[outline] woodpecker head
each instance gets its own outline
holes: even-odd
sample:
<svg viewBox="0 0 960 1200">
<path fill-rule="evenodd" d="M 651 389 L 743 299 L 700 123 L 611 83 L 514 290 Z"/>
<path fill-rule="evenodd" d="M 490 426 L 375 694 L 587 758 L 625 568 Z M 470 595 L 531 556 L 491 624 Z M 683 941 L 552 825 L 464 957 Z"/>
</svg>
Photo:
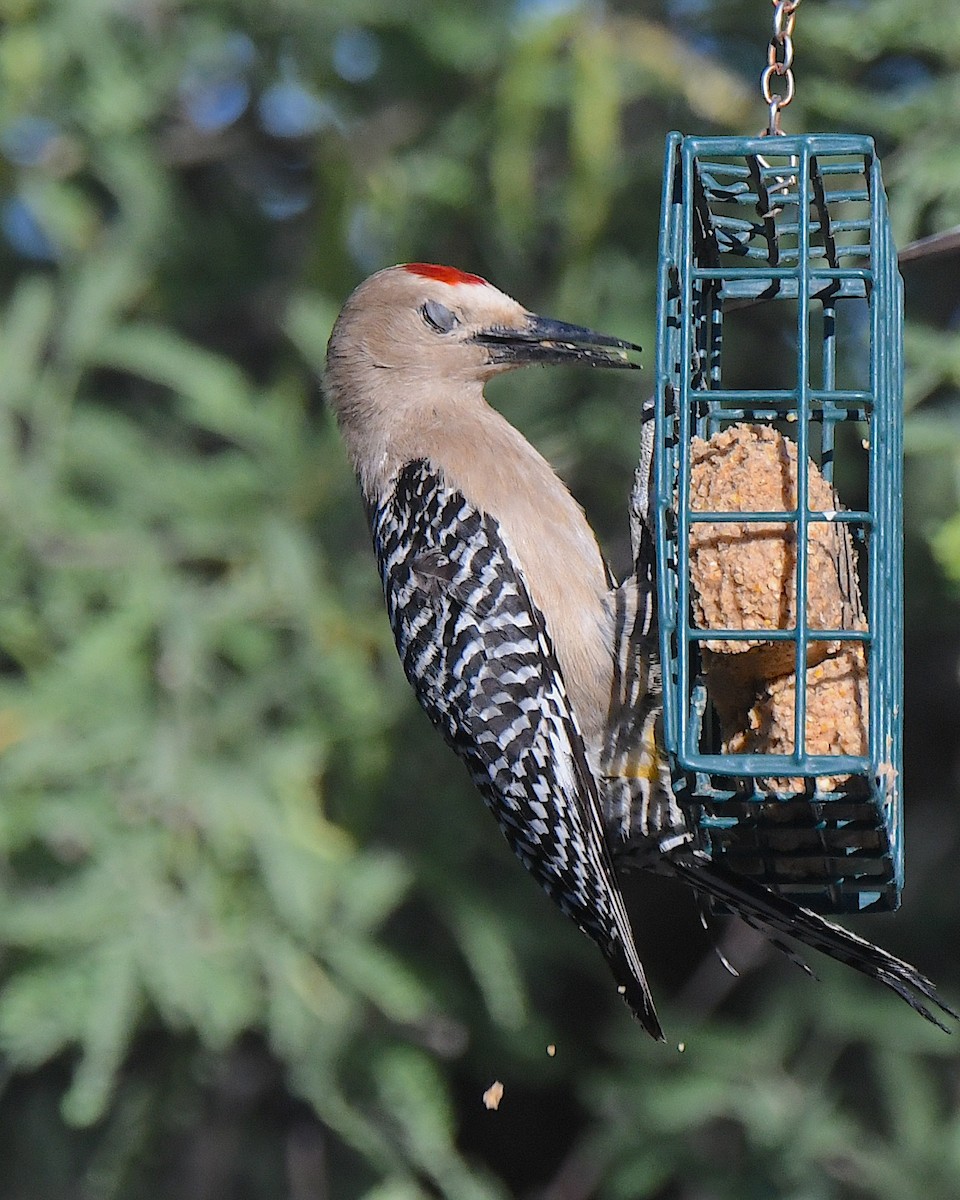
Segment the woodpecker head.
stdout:
<svg viewBox="0 0 960 1200">
<path fill-rule="evenodd" d="M 447 420 L 483 401 L 482 384 L 493 375 L 527 364 L 577 363 L 615 368 L 636 368 L 639 347 L 629 342 L 535 315 L 482 278 L 453 268 L 417 263 L 386 268 L 367 279 L 348 297 L 334 327 L 328 347 L 325 391 L 359 468 L 363 456 L 378 455 L 399 430 L 434 420 Z"/>
<path fill-rule="evenodd" d="M 630 357 L 641 349 L 629 342 L 534 314 L 478 276 L 447 267 L 424 264 L 407 264 L 382 270 L 366 280 L 348 298 L 334 328 L 328 348 L 327 383 L 335 407 L 339 392 L 346 386 L 355 386 L 358 369 L 447 379 L 451 383 L 482 382 L 494 374 L 527 364 L 576 363 L 607 367 L 628 368 L 640 365 Z"/>
</svg>

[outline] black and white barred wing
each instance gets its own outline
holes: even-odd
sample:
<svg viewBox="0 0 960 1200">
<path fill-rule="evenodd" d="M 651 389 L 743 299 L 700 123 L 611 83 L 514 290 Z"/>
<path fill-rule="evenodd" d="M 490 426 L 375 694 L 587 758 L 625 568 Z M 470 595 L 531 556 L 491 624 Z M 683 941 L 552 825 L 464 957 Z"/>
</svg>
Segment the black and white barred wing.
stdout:
<svg viewBox="0 0 960 1200">
<path fill-rule="evenodd" d="M 515 853 L 559 906 L 601 947 L 631 1008 L 654 1036 L 662 1037 L 605 840 L 597 788 L 586 760 L 583 741 L 544 622 L 511 558 L 496 521 L 471 505 L 425 462 L 415 462 L 400 471 L 394 489 L 371 515 L 389 617 L 404 670 L 428 716 L 463 760 Z"/>
</svg>

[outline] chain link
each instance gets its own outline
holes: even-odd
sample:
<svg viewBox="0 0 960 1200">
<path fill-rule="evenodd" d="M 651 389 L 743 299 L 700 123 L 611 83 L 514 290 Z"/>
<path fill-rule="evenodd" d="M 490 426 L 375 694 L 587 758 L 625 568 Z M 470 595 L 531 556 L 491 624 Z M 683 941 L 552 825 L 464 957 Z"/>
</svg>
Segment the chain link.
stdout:
<svg viewBox="0 0 960 1200">
<path fill-rule="evenodd" d="M 795 82 L 792 70 L 794 55 L 792 36 L 800 0 L 770 0 L 774 7 L 773 36 L 768 47 L 768 64 L 761 76 L 761 92 L 768 109 L 768 126 L 766 131 L 768 135 L 782 135 L 781 120 L 781 111 L 791 103 L 795 94 Z M 782 92 L 772 90 L 774 77 L 784 81 Z"/>
</svg>

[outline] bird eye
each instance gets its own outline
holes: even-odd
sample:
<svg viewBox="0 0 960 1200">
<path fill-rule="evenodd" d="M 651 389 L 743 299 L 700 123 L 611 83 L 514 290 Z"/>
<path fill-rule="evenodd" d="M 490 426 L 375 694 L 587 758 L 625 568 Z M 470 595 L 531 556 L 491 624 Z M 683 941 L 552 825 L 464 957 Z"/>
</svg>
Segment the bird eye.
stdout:
<svg viewBox="0 0 960 1200">
<path fill-rule="evenodd" d="M 432 300 L 427 300 L 420 309 L 421 313 L 426 323 L 439 333 L 449 333 L 459 322 L 454 312 L 439 302 Z"/>
</svg>

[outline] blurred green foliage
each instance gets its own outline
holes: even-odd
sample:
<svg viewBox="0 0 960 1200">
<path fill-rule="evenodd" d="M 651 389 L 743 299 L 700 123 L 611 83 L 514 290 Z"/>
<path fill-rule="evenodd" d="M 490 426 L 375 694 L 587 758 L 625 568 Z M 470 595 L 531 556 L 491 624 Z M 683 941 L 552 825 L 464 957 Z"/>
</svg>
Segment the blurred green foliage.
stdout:
<svg viewBox="0 0 960 1200">
<path fill-rule="evenodd" d="M 464 776 L 416 711 L 395 663 L 357 494 L 317 388 L 327 334 L 345 293 L 369 271 L 396 260 L 449 261 L 487 276 L 534 308 L 651 343 L 661 157 L 666 130 L 753 132 L 766 116 L 755 92 L 772 13 L 747 0 L 450 4 L 303 0 L 1 0 L 0 34 L 0 1198 L 366 1198 L 789 1198 L 793 1200 L 960 1195 L 960 1078 L 954 1045 L 888 997 L 831 967 L 819 989 L 741 939 L 742 980 L 725 980 L 687 901 L 650 880 L 632 895 L 644 952 L 675 1048 L 646 1043 L 611 990 L 601 961 L 514 864 Z M 904 913 L 858 926 L 958 988 L 955 891 L 960 549 L 960 296 L 955 259 L 910 268 L 908 295 L 908 888 Z M 797 24 L 798 94 L 786 127 L 872 132 L 881 146 L 900 241 L 960 222 L 960 31 L 937 0 L 804 4 Z M 497 385 L 495 399 L 563 470 L 621 564 L 639 397 L 620 379 L 530 373 Z M 497 1077 L 507 1089 L 499 1113 L 485 1112 L 480 1094 Z"/>
</svg>

